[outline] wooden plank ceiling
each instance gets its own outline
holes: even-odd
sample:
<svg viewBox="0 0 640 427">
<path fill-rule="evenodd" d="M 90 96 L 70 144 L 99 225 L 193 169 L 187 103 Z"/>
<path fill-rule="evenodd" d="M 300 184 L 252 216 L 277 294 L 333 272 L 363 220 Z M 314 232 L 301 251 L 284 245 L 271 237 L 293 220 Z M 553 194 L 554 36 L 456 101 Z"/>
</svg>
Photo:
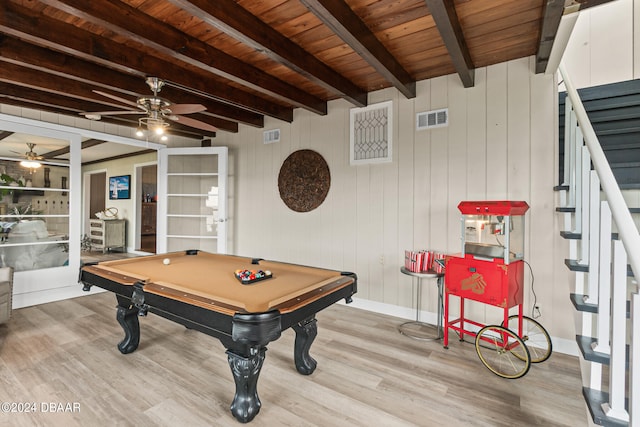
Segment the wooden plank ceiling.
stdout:
<svg viewBox="0 0 640 427">
<path fill-rule="evenodd" d="M 303 108 L 319 115 L 327 114 L 327 101 L 343 97 L 355 106 L 366 106 L 368 92 L 393 86 L 409 99 L 415 96 L 415 81 L 457 72 L 465 88 L 473 85 L 475 68 L 537 54 L 538 72 L 543 72 L 566 0 L 168 0 L 2 0 L 0 14 L 0 102 L 69 115 L 91 112 L 138 110 L 138 114 L 101 114 L 100 120 L 136 127 L 141 114 L 134 104 L 139 97 L 152 97 L 145 77 L 157 77 L 165 83 L 158 95 L 176 104 L 201 104 L 207 111 L 190 113 L 187 107 L 177 107 L 169 116 L 169 133 L 198 138 L 215 135 L 214 127 L 220 131 L 237 132 L 238 123 L 262 128 L 265 116 L 292 122 L 294 108 Z M 584 4 L 604 1 L 582 0 Z"/>
</svg>

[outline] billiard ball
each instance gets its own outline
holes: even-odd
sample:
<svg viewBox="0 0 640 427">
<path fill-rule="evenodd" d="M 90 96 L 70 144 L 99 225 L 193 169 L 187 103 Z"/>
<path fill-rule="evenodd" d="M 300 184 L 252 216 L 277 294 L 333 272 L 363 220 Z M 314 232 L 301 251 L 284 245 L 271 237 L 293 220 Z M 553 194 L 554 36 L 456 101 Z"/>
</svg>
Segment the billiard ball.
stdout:
<svg viewBox="0 0 640 427">
<path fill-rule="evenodd" d="M 169 258 L 165 258 L 163 261 L 164 266 L 165 265 L 169 265 L 171 261 L 170 260 Z"/>
</svg>

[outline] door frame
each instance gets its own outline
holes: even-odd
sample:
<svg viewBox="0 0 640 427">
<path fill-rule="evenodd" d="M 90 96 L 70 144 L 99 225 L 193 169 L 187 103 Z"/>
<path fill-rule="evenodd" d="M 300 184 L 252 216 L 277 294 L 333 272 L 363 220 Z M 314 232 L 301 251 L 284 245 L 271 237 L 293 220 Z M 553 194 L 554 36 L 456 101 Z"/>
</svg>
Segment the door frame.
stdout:
<svg viewBox="0 0 640 427">
<path fill-rule="evenodd" d="M 156 182 L 158 183 L 160 176 L 159 174 L 160 170 L 158 166 L 158 160 L 152 161 L 134 164 L 134 179 L 135 185 L 131 196 L 135 198 L 135 223 L 133 251 L 136 253 L 147 253 L 138 251 L 137 248 L 141 248 L 141 237 L 142 215 L 142 168 L 155 165 L 157 167 L 156 174 Z M 159 194 L 159 188 L 157 188 L 157 194 Z M 158 149 L 158 158 L 160 153 Z M 156 251 L 158 246 L 156 243 Z M 156 228 L 157 226 L 157 219 L 156 221 Z"/>
</svg>

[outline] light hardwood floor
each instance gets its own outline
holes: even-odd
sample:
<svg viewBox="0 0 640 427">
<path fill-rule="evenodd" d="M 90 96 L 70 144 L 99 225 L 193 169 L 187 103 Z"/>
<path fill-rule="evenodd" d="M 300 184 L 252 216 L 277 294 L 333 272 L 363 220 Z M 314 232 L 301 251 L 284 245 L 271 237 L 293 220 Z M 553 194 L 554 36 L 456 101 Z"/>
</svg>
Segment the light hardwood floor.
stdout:
<svg viewBox="0 0 640 427">
<path fill-rule="evenodd" d="M 454 340 L 446 351 L 439 342 L 416 341 L 398 333 L 396 329 L 401 320 L 335 304 L 318 315 L 318 336 L 310 351 L 319 365 L 310 377 L 296 373 L 292 358 L 294 333 L 288 329 L 278 341 L 269 344 L 258 387 L 263 407 L 251 426 L 530 426 L 585 426 L 587 421 L 581 390 L 579 367 L 577 358 L 554 353 L 548 361 L 534 365 L 526 376 L 517 380 L 500 379 L 484 367 L 476 355 L 473 344 Z M 0 402 L 36 403 L 37 413 L 0 413 L 0 425 L 15 426 L 236 426 L 240 424 L 230 415 L 229 407 L 234 391 L 234 384 L 222 345 L 215 339 L 153 315 L 141 319 L 141 343 L 137 352 L 122 356 L 115 346 L 123 336 L 115 317 L 115 296 L 105 292 L 79 298 L 16 310 L 8 324 L 0 326 Z M 79 407 L 79 412 L 51 413 L 51 403 Z M 44 402 L 49 412 L 42 412 Z"/>
</svg>

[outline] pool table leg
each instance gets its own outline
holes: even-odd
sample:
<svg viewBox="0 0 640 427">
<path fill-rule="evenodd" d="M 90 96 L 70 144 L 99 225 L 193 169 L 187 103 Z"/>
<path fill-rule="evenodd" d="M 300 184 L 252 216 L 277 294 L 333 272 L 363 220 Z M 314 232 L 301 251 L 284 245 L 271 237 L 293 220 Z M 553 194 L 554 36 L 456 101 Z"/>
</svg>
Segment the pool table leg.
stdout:
<svg viewBox="0 0 640 427">
<path fill-rule="evenodd" d="M 266 347 L 251 347 L 249 356 L 243 356 L 227 349 L 228 360 L 236 385 L 236 392 L 231 407 L 231 412 L 238 421 L 245 423 L 250 422 L 259 412 L 261 404 L 257 391 L 257 383 L 260 371 L 264 361 L 265 355 Z"/>
<path fill-rule="evenodd" d="M 299 373 L 306 375 L 313 373 L 316 368 L 317 364 L 316 360 L 311 357 L 309 353 L 310 348 L 317 335 L 317 321 L 314 316 L 292 326 L 296 334 L 294 350 L 294 358 L 296 367 Z"/>
<path fill-rule="evenodd" d="M 140 338 L 140 330 L 138 317 L 139 309 L 131 304 L 129 300 L 118 298 L 117 315 L 117 320 L 125 332 L 125 338 L 118 344 L 118 348 L 122 354 L 127 354 L 136 350 L 139 344 Z"/>
</svg>

